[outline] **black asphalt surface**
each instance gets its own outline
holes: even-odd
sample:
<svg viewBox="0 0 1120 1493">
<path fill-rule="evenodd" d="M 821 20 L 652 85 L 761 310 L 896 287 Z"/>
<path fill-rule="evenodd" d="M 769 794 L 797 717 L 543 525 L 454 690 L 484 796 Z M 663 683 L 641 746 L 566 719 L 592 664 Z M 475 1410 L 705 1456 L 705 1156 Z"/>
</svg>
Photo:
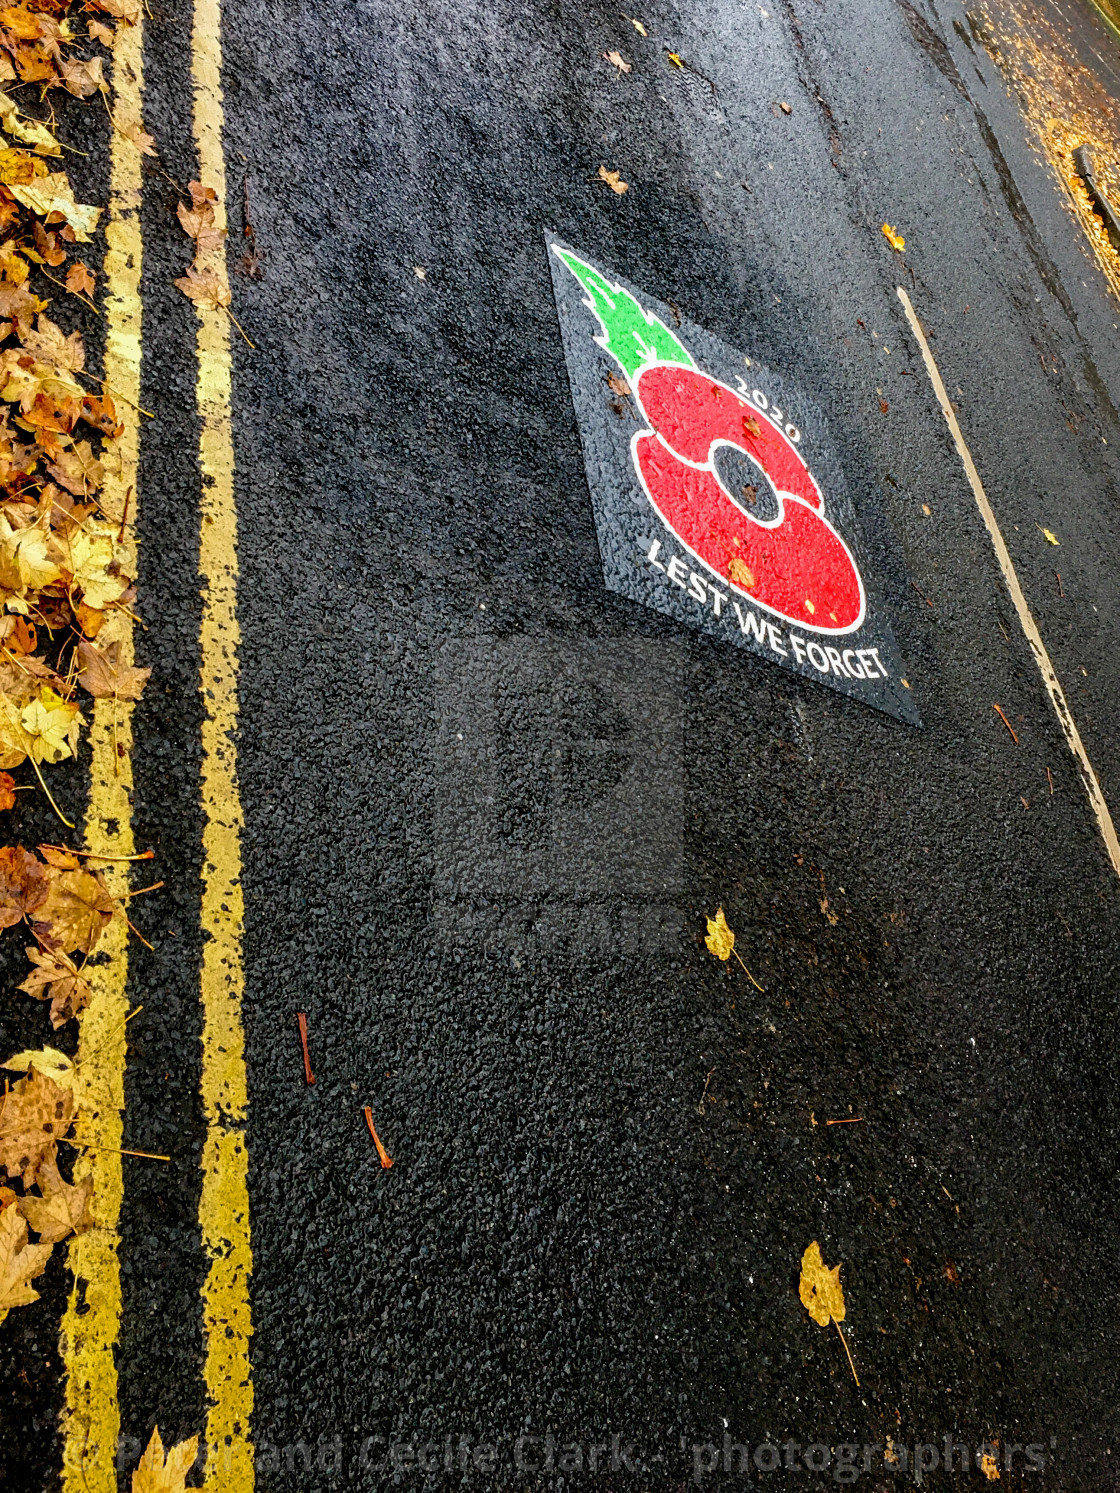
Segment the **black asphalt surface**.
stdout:
<svg viewBox="0 0 1120 1493">
<path fill-rule="evenodd" d="M 894 292 L 905 284 L 924 323 L 1024 586 L 1114 813 L 1120 813 L 1116 690 L 1120 316 L 970 17 L 946 0 L 773 0 L 642 11 L 647 37 L 607 5 L 554 3 L 282 5 L 226 0 L 223 21 L 233 270 L 247 199 L 263 272 L 234 274 L 234 308 L 256 347 L 234 342 L 242 628 L 241 729 L 258 1487 L 273 1490 L 747 1486 L 747 1475 L 710 1468 L 724 1441 L 826 1448 L 753 1482 L 807 1489 L 848 1482 L 838 1445 L 998 1444 L 1002 1487 L 1104 1493 L 1120 1475 L 1117 1352 L 1117 883 Z M 547 229 L 807 390 L 828 418 L 924 724 L 919 731 L 605 591 L 545 250 Z M 137 959 L 125 1145 L 174 1154 L 171 1168 L 125 1162 L 122 1483 L 157 1420 L 166 1440 L 202 1431 L 199 1191 L 197 524 L 192 307 L 168 283 L 187 263 L 170 180 L 190 178 L 189 11 L 177 0 L 147 22 L 147 126 L 160 144 L 145 203 L 145 369 L 141 591 L 153 685 L 138 709 L 136 832 L 169 884 L 143 907 L 154 953 Z M 41 1303 L 5 1323 L 4 1489 L 52 1487 L 57 1475 L 55 1326 L 66 1283 L 57 1260 Z M 812 1239 L 842 1272 L 858 1390 L 836 1334 L 810 1322 L 797 1297 L 799 1260 Z M 720 904 L 764 993 L 703 948 L 704 917 Z M 18 1007 L 4 1040 L 39 1043 L 41 1008 Z M 307 1010 L 316 1088 L 304 1086 L 295 1010 Z M 368 1103 L 396 1165 L 382 1172 L 360 1113 Z M 936 1488 L 989 1486 L 975 1470 L 924 1473 Z M 882 1466 L 858 1487 L 909 1486 L 915 1470 Z M 1085 8 L 1086 54 L 1116 45 Z M 631 184 L 617 197 L 596 176 L 603 164 Z M 886 244 L 882 221 L 906 235 L 905 257 Z"/>
</svg>

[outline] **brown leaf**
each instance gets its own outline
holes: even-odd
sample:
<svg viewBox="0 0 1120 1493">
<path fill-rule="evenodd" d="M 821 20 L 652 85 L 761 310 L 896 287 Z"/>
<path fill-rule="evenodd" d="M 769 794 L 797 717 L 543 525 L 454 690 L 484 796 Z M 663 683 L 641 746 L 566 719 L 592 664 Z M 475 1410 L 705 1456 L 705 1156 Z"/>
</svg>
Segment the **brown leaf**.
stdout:
<svg viewBox="0 0 1120 1493">
<path fill-rule="evenodd" d="M 760 425 L 756 417 L 752 414 L 743 417 L 742 424 L 744 434 L 749 435 L 755 438 L 759 438 L 762 433 Z"/>
<path fill-rule="evenodd" d="M 598 177 L 602 180 L 618 195 L 624 194 L 629 188 L 629 184 L 621 180 L 619 170 L 609 170 L 601 164 L 598 171 Z"/>
<path fill-rule="evenodd" d="M 82 261 L 76 261 L 71 264 L 64 283 L 67 290 L 76 295 L 92 296 L 96 283 L 94 275 Z"/>
<path fill-rule="evenodd" d="M 632 65 L 624 60 L 621 54 L 616 49 L 602 54 L 603 59 L 607 61 L 616 68 L 619 74 L 632 72 Z"/>
<path fill-rule="evenodd" d="M 18 1208 L 12 1207 L 0 1211 L 0 1321 L 11 1307 L 32 1303 L 40 1298 L 38 1294 L 28 1282 L 43 1272 L 52 1252 L 51 1244 L 29 1244 L 27 1222 Z"/>
<path fill-rule="evenodd" d="M 138 700 L 152 671 L 148 668 L 137 668 L 118 662 L 120 642 L 114 642 L 105 649 L 83 639 L 78 644 L 77 650 L 81 661 L 79 679 L 84 688 L 96 698 L 111 696 L 125 699 Z"/>
<path fill-rule="evenodd" d="M 96 638 L 104 623 L 106 615 L 104 611 L 89 607 L 84 601 L 78 603 L 74 610 L 77 621 L 84 635 L 88 638 Z"/>
<path fill-rule="evenodd" d="M 105 45 L 111 48 L 115 37 L 114 29 L 92 18 L 88 23 L 88 29 L 89 35 L 92 39 L 100 41 Z"/>
<path fill-rule="evenodd" d="M 15 785 L 14 780 L 7 772 L 0 772 L 0 812 L 12 809 L 15 804 Z"/>
<path fill-rule="evenodd" d="M 43 18 L 41 14 L 32 13 L 22 5 L 12 5 L 0 10 L 0 24 L 17 40 L 36 40 L 43 36 Z"/>
<path fill-rule="evenodd" d="M 39 1235 L 41 1244 L 54 1244 L 73 1234 L 82 1234 L 95 1225 L 89 1207 L 93 1186 L 93 1177 L 88 1175 L 75 1185 L 66 1182 L 60 1175 L 55 1162 L 40 1167 L 38 1182 L 42 1196 L 26 1195 L 20 1200 L 20 1209 L 30 1225 Z"/>
<path fill-rule="evenodd" d="M 19 988 L 37 999 L 51 999 L 50 1019 L 55 1030 L 77 1015 L 89 1004 L 92 994 L 90 985 L 67 955 L 56 951 L 45 951 L 30 945 L 25 951 L 36 967 Z"/>
<path fill-rule="evenodd" d="M 41 1166 L 54 1160 L 57 1140 L 69 1131 L 74 1105 L 72 1092 L 61 1087 L 37 1068 L 32 1068 L 26 1077 L 16 1083 L 0 1101 L 0 1164 L 11 1177 L 21 1176 L 25 1189 L 33 1184 Z"/>
<path fill-rule="evenodd" d="M 60 246 L 57 234 L 47 231 L 37 219 L 33 223 L 33 238 L 36 251 L 42 261 L 53 267 L 61 265 L 67 257 L 65 249 Z"/>
<path fill-rule="evenodd" d="M 47 948 L 58 950 L 91 952 L 118 905 L 98 875 L 84 870 L 60 872 L 51 870 L 48 895 L 39 909 L 33 927 L 34 934 Z"/>
<path fill-rule="evenodd" d="M 18 846 L 0 849 L 0 928 L 12 926 L 44 905 L 49 888 L 47 870 L 33 854 Z"/>
<path fill-rule="evenodd" d="M 190 299 L 205 309 L 216 309 L 228 307 L 231 301 L 231 295 L 228 287 L 222 282 L 214 269 L 209 267 L 200 270 L 192 264 L 188 269 L 185 276 L 175 279 L 173 283 Z"/>
<path fill-rule="evenodd" d="M 621 397 L 629 396 L 631 392 L 630 386 L 626 379 L 617 374 L 612 370 L 607 373 L 607 382 L 609 387 L 615 394 Z"/>
<path fill-rule="evenodd" d="M 38 849 L 44 861 L 49 865 L 61 870 L 81 869 L 82 861 L 77 855 L 61 847 L 48 844 L 39 844 Z"/>
<path fill-rule="evenodd" d="M 123 432 L 123 424 L 118 420 L 113 399 L 108 395 L 100 396 L 86 395 L 81 402 L 81 418 L 105 435 L 116 438 Z"/>
<path fill-rule="evenodd" d="M 99 488 L 104 476 L 104 469 L 94 456 L 89 441 L 76 442 L 72 448 L 62 453 L 54 463 L 48 464 L 48 470 L 58 483 L 74 495 L 81 497 L 89 496 Z"/>
<path fill-rule="evenodd" d="M 756 578 L 747 565 L 737 556 L 733 556 L 730 560 L 728 566 L 728 576 L 732 581 L 748 590 L 753 588 L 756 583 Z"/>
</svg>

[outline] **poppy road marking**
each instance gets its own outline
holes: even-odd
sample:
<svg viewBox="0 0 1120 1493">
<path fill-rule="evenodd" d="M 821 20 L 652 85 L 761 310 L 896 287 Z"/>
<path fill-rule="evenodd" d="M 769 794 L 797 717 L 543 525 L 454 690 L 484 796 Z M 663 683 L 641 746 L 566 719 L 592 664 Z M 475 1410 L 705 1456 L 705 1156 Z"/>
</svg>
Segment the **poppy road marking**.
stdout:
<svg viewBox="0 0 1120 1493">
<path fill-rule="evenodd" d="M 252 1330 L 249 1289 L 252 1267 L 245 1126 L 248 1098 L 244 1057 L 241 853 L 243 817 L 238 785 L 235 734 L 238 720 L 237 519 L 235 506 L 230 323 L 226 310 L 198 304 L 196 396 L 200 420 L 201 508 L 199 570 L 203 593 L 200 632 L 200 687 L 203 704 L 201 798 L 204 815 L 201 920 L 203 940 L 201 996 L 203 1014 L 201 1092 L 206 1121 L 199 1214 L 207 1271 L 202 1290 L 205 1345 L 204 1379 L 208 1400 L 204 1489 L 249 1493 L 255 1482 L 250 1426 L 253 1398 L 249 1345 Z M 192 35 L 193 125 L 201 183 L 215 191 L 215 226 L 226 228 L 226 184 L 222 137 L 224 123 L 220 0 L 195 0 Z M 223 246 L 201 255 L 201 268 L 213 270 L 228 300 L 228 277 Z"/>
<path fill-rule="evenodd" d="M 128 930 L 121 916 L 113 918 L 98 945 L 98 959 L 88 966 L 93 998 L 79 1020 L 75 1097 L 82 1119 L 81 1136 L 99 1149 L 79 1154 L 74 1177 L 92 1175 L 94 1228 L 71 1240 L 66 1257 L 74 1280 L 61 1322 L 60 1355 L 64 1377 L 62 1423 L 63 1493 L 117 1493 L 116 1459 L 120 1422 L 115 1348 L 122 1320 L 118 1222 L 123 1198 L 122 1118 L 127 1037 Z M 111 132 L 109 198 L 104 266 L 106 341 L 103 372 L 113 392 L 123 396 L 116 411 L 124 429 L 117 442 L 119 474 L 107 463 L 103 494 L 109 506 L 124 516 L 123 538 L 130 547 L 135 542 L 141 357 L 141 154 L 119 127 Z M 107 698 L 95 701 L 90 732 L 92 760 L 84 843 L 89 850 L 115 856 L 133 855 L 131 793 L 132 701 Z M 113 45 L 113 117 L 121 127 L 141 123 L 143 19 L 118 27 Z M 126 610 L 109 611 L 98 641 L 119 642 L 121 663 L 133 664 L 133 621 Z M 109 863 L 101 870 L 112 893 L 128 891 L 128 863 Z"/>
<path fill-rule="evenodd" d="M 1091 804 L 1113 869 L 1120 876 L 1120 845 L 1108 807 L 1059 680 L 1021 587 L 1013 563 L 969 449 L 965 441 L 928 342 L 906 290 L 900 286 L 896 289 L 913 333 L 920 346 L 927 373 L 961 459 L 978 508 L 989 534 L 1003 578 L 1012 599 L 1020 625 L 1030 647 L 1068 746 L 1078 762 L 1083 783 Z"/>
</svg>

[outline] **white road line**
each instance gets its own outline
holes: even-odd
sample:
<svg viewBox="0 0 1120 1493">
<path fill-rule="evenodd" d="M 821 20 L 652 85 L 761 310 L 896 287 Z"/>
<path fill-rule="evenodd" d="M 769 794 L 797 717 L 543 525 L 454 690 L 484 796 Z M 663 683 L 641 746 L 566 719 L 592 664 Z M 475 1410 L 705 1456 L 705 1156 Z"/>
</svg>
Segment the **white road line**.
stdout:
<svg viewBox="0 0 1120 1493">
<path fill-rule="evenodd" d="M 897 292 L 914 335 L 919 344 L 927 372 L 965 470 L 978 508 L 990 536 L 1003 577 L 1015 607 L 1019 622 L 1033 654 L 1044 684 L 1068 745 L 1078 762 L 1082 778 L 1114 871 L 1120 876 L 1120 846 L 1109 810 L 1061 685 L 1021 588 L 1013 563 L 969 449 L 965 441 L 928 342 L 906 290 L 899 285 Z"/>
</svg>

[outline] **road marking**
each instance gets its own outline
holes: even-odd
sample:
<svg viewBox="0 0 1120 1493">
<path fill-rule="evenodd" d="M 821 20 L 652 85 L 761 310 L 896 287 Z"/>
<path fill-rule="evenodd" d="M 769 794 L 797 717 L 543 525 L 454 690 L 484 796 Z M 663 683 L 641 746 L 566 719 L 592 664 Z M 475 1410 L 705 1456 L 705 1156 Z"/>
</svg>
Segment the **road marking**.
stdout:
<svg viewBox="0 0 1120 1493">
<path fill-rule="evenodd" d="M 235 506 L 230 325 L 226 311 L 198 306 L 196 394 L 201 423 L 199 456 L 202 479 L 199 571 L 203 583 L 200 634 L 200 682 L 203 704 L 201 793 L 204 816 L 201 924 L 204 943 L 201 974 L 203 1017 L 201 1092 L 207 1124 L 199 1214 L 203 1246 L 210 1261 L 202 1290 L 205 1343 L 204 1378 L 209 1399 L 203 1488 L 231 1493 L 249 1493 L 255 1484 L 250 1422 L 253 1402 L 249 1341 L 252 1332 L 249 1287 L 252 1264 L 245 1131 L 247 1085 L 244 1061 L 241 854 L 242 810 L 238 786 L 235 735 L 238 720 L 237 519 Z M 220 0 L 195 0 L 192 36 L 193 122 L 201 183 L 216 191 L 215 218 L 219 230 L 227 226 L 224 155 Z M 202 268 L 211 268 L 228 291 L 224 247 L 203 256 Z"/>
<path fill-rule="evenodd" d="M 63 1493 L 117 1493 L 116 1455 L 120 1424 L 115 1350 L 121 1319 L 118 1222 L 123 1198 L 122 1119 L 127 1033 L 128 930 L 119 916 L 113 919 L 98 945 L 98 959 L 87 966 L 93 997 L 80 1019 L 74 1090 L 85 1138 L 102 1149 L 86 1153 L 75 1166 L 75 1177 L 92 1174 L 95 1227 L 69 1243 L 68 1259 L 74 1282 L 61 1323 L 60 1354 L 66 1386 L 62 1419 Z M 135 143 L 117 128 L 110 135 L 110 190 L 106 230 L 104 317 L 106 321 L 105 376 L 113 391 L 123 396 L 116 409 L 124 430 L 117 443 L 120 471 L 107 464 L 104 491 L 109 504 L 126 514 L 123 536 L 128 546 L 135 544 L 141 356 L 141 154 Z M 84 845 L 92 851 L 121 856 L 134 854 L 131 796 L 132 701 L 103 699 L 94 703 L 90 733 L 92 760 Z M 143 22 L 118 26 L 113 46 L 113 114 L 119 125 L 141 124 Z M 98 641 L 119 642 L 121 663 L 133 664 L 133 622 L 125 610 L 109 612 Z M 108 863 L 103 873 L 111 892 L 125 892 L 129 881 L 128 865 Z"/>
<path fill-rule="evenodd" d="M 1052 705 L 1069 747 L 1078 762 L 1083 783 L 1091 804 L 1114 871 L 1120 876 L 1120 846 L 1109 810 L 1061 685 L 1021 588 L 1013 563 L 969 449 L 965 441 L 932 352 L 907 292 L 899 285 L 897 292 L 912 330 L 920 346 L 927 373 L 961 459 L 977 505 L 989 534 L 1004 580 L 1012 599 L 1023 632 L 1031 649 Z"/>
</svg>

